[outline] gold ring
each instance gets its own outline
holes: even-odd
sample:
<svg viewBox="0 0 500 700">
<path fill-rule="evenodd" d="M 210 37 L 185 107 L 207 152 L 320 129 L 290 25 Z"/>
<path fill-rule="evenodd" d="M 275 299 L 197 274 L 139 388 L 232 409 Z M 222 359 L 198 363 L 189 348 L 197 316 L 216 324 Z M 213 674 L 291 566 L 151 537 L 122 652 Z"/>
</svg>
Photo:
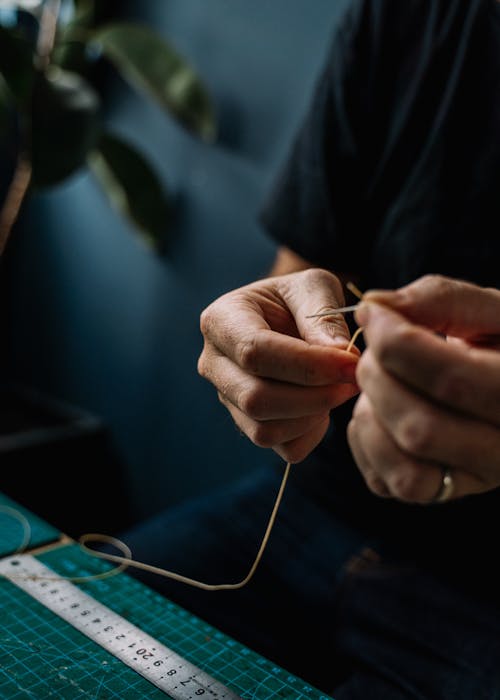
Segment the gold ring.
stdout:
<svg viewBox="0 0 500 700">
<path fill-rule="evenodd" d="M 454 490 L 454 481 L 450 469 L 446 467 L 442 467 L 442 479 L 437 493 L 431 502 L 434 503 L 442 503 L 448 501 L 452 495 Z"/>
</svg>

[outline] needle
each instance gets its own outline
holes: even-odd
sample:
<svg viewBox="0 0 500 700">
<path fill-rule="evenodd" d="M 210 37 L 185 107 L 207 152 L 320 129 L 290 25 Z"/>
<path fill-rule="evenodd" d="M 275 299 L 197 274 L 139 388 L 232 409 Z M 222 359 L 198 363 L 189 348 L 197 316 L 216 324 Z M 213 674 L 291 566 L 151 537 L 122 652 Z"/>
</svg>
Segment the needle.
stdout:
<svg viewBox="0 0 500 700">
<path fill-rule="evenodd" d="M 306 318 L 316 318 L 330 316 L 337 314 L 341 314 L 351 312 L 356 310 L 359 306 L 359 304 L 354 304 L 354 305 L 337 308 L 330 311 L 306 316 Z"/>
</svg>

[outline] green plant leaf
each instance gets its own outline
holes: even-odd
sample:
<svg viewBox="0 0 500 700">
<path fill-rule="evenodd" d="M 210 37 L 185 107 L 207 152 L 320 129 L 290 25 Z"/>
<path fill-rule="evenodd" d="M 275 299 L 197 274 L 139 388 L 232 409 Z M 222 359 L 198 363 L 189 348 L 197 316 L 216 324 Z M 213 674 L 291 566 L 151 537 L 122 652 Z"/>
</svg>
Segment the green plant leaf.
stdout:
<svg viewBox="0 0 500 700">
<path fill-rule="evenodd" d="M 99 129 L 98 116 L 100 104 L 98 95 L 87 81 L 80 75 L 52 67 L 46 74 L 39 74 L 35 85 L 33 97 L 31 155 L 33 168 L 33 184 L 38 187 L 50 186 L 59 183 L 85 164 L 87 155 L 95 146 L 98 140 Z"/>
<path fill-rule="evenodd" d="M 208 141 L 213 141 L 215 137 L 215 121 L 213 108 L 207 92 L 201 81 L 192 69 L 175 49 L 149 28 L 129 23 L 116 23 L 94 32 L 94 39 L 100 46 L 104 55 L 113 63 L 122 75 L 132 86 L 146 92 L 155 99 L 184 126 Z"/>
<path fill-rule="evenodd" d="M 91 169 L 99 181 L 113 206 L 133 223 L 149 244 L 158 249 L 163 246 L 169 220 L 169 205 L 166 193 L 159 179 L 145 158 L 133 147 L 115 135 L 103 133 L 97 148 L 89 154 L 88 161 Z"/>
<path fill-rule="evenodd" d="M 95 0 L 81 0 L 75 3 L 75 7 L 74 14 L 68 23 L 60 28 L 57 33 L 57 40 L 51 58 L 53 63 L 67 70 L 74 70 L 83 74 L 88 63 L 86 53 L 86 42 L 88 39 L 88 31 L 94 23 L 95 19 Z"/>
<path fill-rule="evenodd" d="M 33 86 L 35 78 L 35 70 L 33 60 L 33 46 L 24 36 L 15 29 L 10 29 L 0 26 L 0 72 L 7 86 L 21 106 L 29 106 Z"/>
<path fill-rule="evenodd" d="M 96 9 L 96 4 L 95 0 L 75 0 L 74 4 L 75 6 L 75 11 L 74 16 L 68 26 L 69 28 L 82 27 L 91 27 L 95 19 Z"/>
</svg>

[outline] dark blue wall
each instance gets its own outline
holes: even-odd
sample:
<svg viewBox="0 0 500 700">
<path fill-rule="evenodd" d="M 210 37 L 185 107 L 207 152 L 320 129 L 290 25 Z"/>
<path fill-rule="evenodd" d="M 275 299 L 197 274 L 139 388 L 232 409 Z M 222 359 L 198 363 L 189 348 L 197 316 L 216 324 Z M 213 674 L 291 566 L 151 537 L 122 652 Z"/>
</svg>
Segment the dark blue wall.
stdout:
<svg viewBox="0 0 500 700">
<path fill-rule="evenodd" d="M 257 460 L 268 460 L 270 455 L 250 445 L 235 429 L 210 386 L 196 374 L 196 363 L 202 344 L 197 322 L 201 310 L 219 294 L 265 274 L 272 261 L 275 248 L 255 222 L 258 207 L 306 106 L 335 18 L 346 0 L 137 0 L 130 13 L 148 22 L 174 42 L 199 70 L 214 97 L 220 123 L 219 145 L 205 146 L 190 137 L 153 104 L 125 90 L 120 91 L 109 118 L 114 128 L 142 147 L 178 198 L 174 243 L 167 258 L 155 257 L 108 206 L 92 178 L 84 172 L 53 191 L 34 197 L 10 250 L 12 321 L 9 331 L 12 350 L 12 376 L 98 414 L 109 425 L 124 466 L 124 477 L 135 501 L 133 517 L 137 519 L 245 471 Z"/>
</svg>

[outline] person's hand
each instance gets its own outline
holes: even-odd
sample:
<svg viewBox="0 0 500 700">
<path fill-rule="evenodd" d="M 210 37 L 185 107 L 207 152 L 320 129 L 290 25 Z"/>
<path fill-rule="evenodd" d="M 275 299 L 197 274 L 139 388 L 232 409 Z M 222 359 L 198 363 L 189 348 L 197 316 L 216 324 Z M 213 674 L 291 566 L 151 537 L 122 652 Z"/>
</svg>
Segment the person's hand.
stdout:
<svg viewBox="0 0 500 700">
<path fill-rule="evenodd" d="M 219 298 L 201 314 L 201 328 L 205 343 L 198 365 L 199 373 L 215 385 L 221 402 L 227 407 L 236 424 L 256 445 L 273 448 L 285 461 L 300 462 L 320 442 L 328 428 L 330 410 L 356 394 L 355 369 L 359 354 L 346 351 L 351 336 L 341 314 L 322 318 L 306 318 L 310 315 L 337 308 L 344 303 L 341 284 L 335 276 L 322 269 L 311 269 L 293 274 L 267 278 L 231 292 Z"/>
<path fill-rule="evenodd" d="M 348 430 L 348 438 L 355 459 L 369 487 L 374 493 L 416 503 L 432 503 L 442 486 L 443 475 L 448 468 L 453 484 L 451 499 L 484 492 L 500 486 L 500 291 L 437 276 L 427 276 L 395 292 L 369 292 L 356 314 L 356 320 L 363 327 L 367 348 L 358 364 L 357 379 L 362 392 L 356 404 Z"/>
</svg>

